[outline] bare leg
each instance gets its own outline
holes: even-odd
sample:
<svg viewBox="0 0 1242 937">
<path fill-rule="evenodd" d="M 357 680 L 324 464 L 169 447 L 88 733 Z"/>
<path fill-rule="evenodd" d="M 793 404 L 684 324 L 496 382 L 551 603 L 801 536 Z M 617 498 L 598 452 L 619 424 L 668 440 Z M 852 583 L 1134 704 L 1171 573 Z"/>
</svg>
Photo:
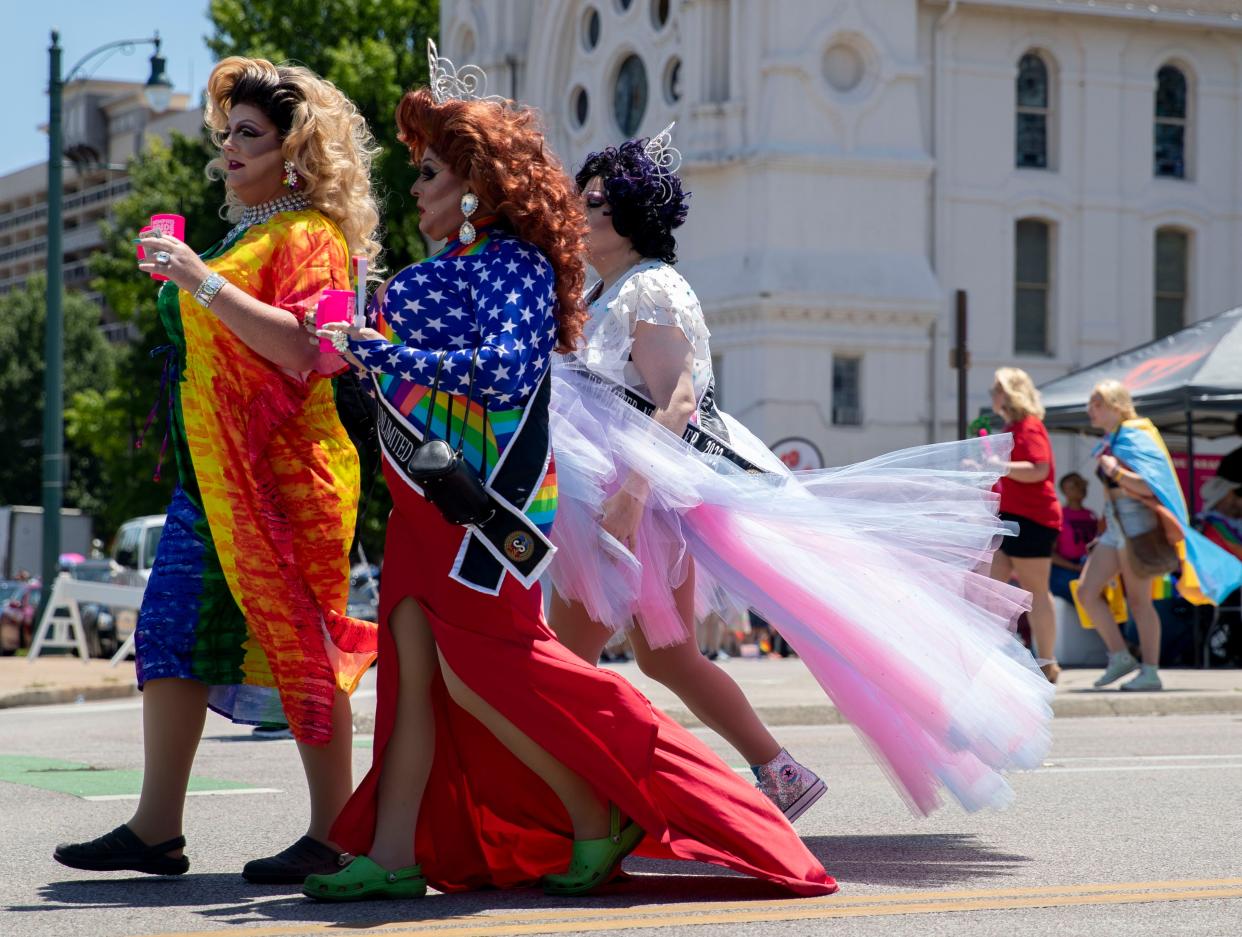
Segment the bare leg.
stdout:
<svg viewBox="0 0 1242 937">
<path fill-rule="evenodd" d="M 1122 554 L 1120 562 L 1121 571 L 1126 591 L 1127 603 L 1134 619 L 1139 633 L 1142 663 L 1158 667 L 1161 647 L 1161 622 L 1155 609 L 1151 595 L 1151 579 L 1138 576 L 1132 570 Z"/>
<path fill-rule="evenodd" d="M 414 864 L 414 833 L 434 754 L 435 729 L 429 689 L 438 663 L 432 634 L 423 611 L 412 598 L 405 598 L 392 612 L 389 621 L 396 647 L 400 673 L 395 720 L 379 781 L 376 830 L 369 857 L 385 869 L 398 869 Z"/>
<path fill-rule="evenodd" d="M 640 670 L 675 693 L 700 720 L 724 738 L 752 765 L 766 764 L 779 754 L 780 746 L 763 724 L 738 686 L 726 672 L 701 656 L 693 638 L 667 648 L 651 649 L 639 627 L 630 631 L 630 639 Z M 556 593 L 552 603 L 552 626 L 562 643 L 583 659 L 594 664 L 611 634 L 607 627 L 591 620 L 582 604 L 567 601 Z M 692 568 L 674 598 L 690 635 L 694 635 L 694 577 Z"/>
<path fill-rule="evenodd" d="M 192 766 L 205 723 L 208 687 L 199 681 L 179 678 L 165 678 L 148 681 L 143 688 L 144 770 L 139 804 L 127 825 L 144 843 L 157 844 L 179 836 L 183 831 L 184 806 Z M 181 856 L 182 850 L 169 851 L 169 856 Z"/>
<path fill-rule="evenodd" d="M 1009 558 L 1020 586 L 1032 594 L 1032 608 L 1029 616 L 1036 657 L 1042 661 L 1055 662 L 1056 626 L 1055 612 L 1049 587 L 1051 558 Z"/>
<path fill-rule="evenodd" d="M 1120 630 L 1102 593 L 1108 583 L 1120 570 L 1119 554 L 1115 548 L 1098 543 L 1090 554 L 1081 574 L 1078 592 L 1079 601 L 1086 612 L 1091 623 L 1111 654 L 1126 650 L 1126 645 Z"/>
<path fill-rule="evenodd" d="M 507 748 L 546 783 L 561 801 L 570 817 L 576 839 L 598 839 L 609 835 L 609 806 L 583 778 L 556 759 L 458 678 L 441 655 L 440 667 L 450 694 L 455 702 L 478 720 Z"/>
<path fill-rule="evenodd" d="M 597 664 L 601 653 L 613 635 L 612 631 L 604 625 L 591 619 L 582 603 L 568 601 L 557 592 L 553 591 L 549 611 L 549 623 L 561 643 L 578 656 L 592 665 Z"/>
<path fill-rule="evenodd" d="M 752 765 L 766 764 L 780 753 L 781 747 L 764 725 L 739 687 L 728 673 L 702 656 L 693 640 L 657 649 L 651 648 L 639 627 L 630 634 L 636 659 L 642 671 L 675 693 L 702 722 L 723 737 Z M 680 614 L 689 634 L 693 634 L 695 584 L 692 564 L 686 578 L 674 595 Z"/>
<path fill-rule="evenodd" d="M 993 554 L 990 576 L 993 579 L 1001 582 L 1008 583 L 1012 581 L 1014 575 L 1014 571 L 1012 562 L 1008 555 L 998 549 Z"/>
<path fill-rule="evenodd" d="M 311 814 L 307 836 L 330 845 L 330 828 L 352 792 L 352 714 L 349 696 L 339 689 L 335 694 L 332 716 L 332 737 L 326 745 L 309 745 L 299 742 L 298 747 L 307 781 L 310 798 Z"/>
</svg>

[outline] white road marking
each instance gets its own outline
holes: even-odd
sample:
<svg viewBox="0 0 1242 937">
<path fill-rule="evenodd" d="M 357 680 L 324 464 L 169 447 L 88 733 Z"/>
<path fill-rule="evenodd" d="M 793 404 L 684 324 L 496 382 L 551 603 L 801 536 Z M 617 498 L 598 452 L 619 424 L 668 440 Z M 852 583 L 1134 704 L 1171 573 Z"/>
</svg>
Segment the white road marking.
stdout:
<svg viewBox="0 0 1242 937">
<path fill-rule="evenodd" d="M 1161 761 L 1184 760 L 1207 760 L 1211 759 L 1224 760 L 1242 757 L 1242 753 L 1237 754 L 1179 754 L 1145 755 L 1089 756 L 1080 756 L 1056 758 L 1049 759 L 1058 763 L 1116 761 Z"/>
<path fill-rule="evenodd" d="M 1048 765 L 1034 772 L 1023 772 L 1023 776 L 1044 777 L 1072 773 L 1134 772 L 1208 770 L 1221 769 L 1242 769 L 1242 760 L 1236 763 L 1216 764 L 1155 764 L 1133 765 L 1065 767 Z"/>
<path fill-rule="evenodd" d="M 237 789 L 204 790 L 187 792 L 187 796 L 224 796 L 284 793 L 281 789 L 265 788 L 241 788 Z M 133 794 L 99 795 L 85 796 L 79 799 L 95 802 L 135 800 L 140 800 L 140 794 Z"/>
<path fill-rule="evenodd" d="M 0 719 L 9 714 L 26 718 L 36 715 L 93 714 L 140 710 L 142 705 L 141 695 L 120 701 L 106 702 L 106 701 L 12 707 L 0 709 Z M 377 692 L 373 690 L 358 690 L 352 696 L 353 700 L 374 698 Z"/>
</svg>

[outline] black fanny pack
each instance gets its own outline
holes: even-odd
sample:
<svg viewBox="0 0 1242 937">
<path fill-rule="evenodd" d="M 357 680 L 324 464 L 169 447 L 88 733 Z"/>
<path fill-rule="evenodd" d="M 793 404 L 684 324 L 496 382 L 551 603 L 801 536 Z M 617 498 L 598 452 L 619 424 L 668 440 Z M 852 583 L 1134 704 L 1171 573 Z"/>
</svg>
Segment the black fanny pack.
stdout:
<svg viewBox="0 0 1242 937">
<path fill-rule="evenodd" d="M 495 513 L 495 509 L 482 481 L 464 458 L 463 452 L 478 356 L 477 347 L 471 362 L 469 382 L 458 443 L 455 448 L 450 445 L 454 407 L 452 394 L 448 394 L 445 439 L 426 438 L 409 459 L 407 473 L 421 488 L 426 499 L 437 508 L 449 523 L 462 526 L 479 526 L 486 523 Z M 426 423 L 428 436 L 433 419 L 443 361 L 442 355 L 433 382 Z M 481 475 L 487 476 L 487 448 L 488 410 L 483 404 L 482 460 Z"/>
</svg>

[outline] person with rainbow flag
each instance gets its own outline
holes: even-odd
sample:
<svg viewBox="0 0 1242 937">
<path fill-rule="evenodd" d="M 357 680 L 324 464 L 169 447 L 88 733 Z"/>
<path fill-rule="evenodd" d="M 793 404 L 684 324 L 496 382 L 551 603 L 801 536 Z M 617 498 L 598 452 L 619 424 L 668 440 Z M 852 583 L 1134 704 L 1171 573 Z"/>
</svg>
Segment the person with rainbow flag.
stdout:
<svg viewBox="0 0 1242 937">
<path fill-rule="evenodd" d="M 1166 446 L 1154 424 L 1136 413 L 1129 391 L 1117 380 L 1105 380 L 1095 386 L 1087 406 L 1092 425 L 1107 434 L 1097 453 L 1098 474 L 1111 491 L 1106 508 L 1107 528 L 1091 553 L 1081 577 L 1077 597 L 1109 651 L 1108 665 L 1094 686 L 1105 686 L 1138 669 L 1139 675 L 1120 687 L 1127 691 L 1162 690 L 1158 671 L 1160 648 L 1160 622 L 1152 602 L 1152 576 L 1137 571 L 1125 548 L 1127 542 L 1158 530 L 1175 552 L 1178 566 L 1176 590 L 1193 604 L 1218 604 L 1242 583 L 1242 563 L 1191 527 L 1188 509 Z M 1109 581 L 1120 572 L 1128 602 L 1139 632 L 1142 662 L 1129 652 L 1103 592 Z"/>
</svg>

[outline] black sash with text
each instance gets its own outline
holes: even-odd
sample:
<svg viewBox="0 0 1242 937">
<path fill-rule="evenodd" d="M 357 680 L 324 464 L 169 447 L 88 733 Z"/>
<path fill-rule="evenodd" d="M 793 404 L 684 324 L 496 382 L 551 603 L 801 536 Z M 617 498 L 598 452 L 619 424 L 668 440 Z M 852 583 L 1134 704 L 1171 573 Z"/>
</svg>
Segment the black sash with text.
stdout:
<svg viewBox="0 0 1242 937">
<path fill-rule="evenodd" d="M 506 569 L 528 587 L 534 584 L 551 559 L 554 549 L 549 539 L 522 511 L 535 494 L 547 468 L 550 453 L 548 411 L 550 396 L 550 373 L 546 373 L 528 403 L 522 421 L 485 484 L 494 513 L 482 524 L 465 528 L 469 540 L 458 556 L 452 575 L 467 586 L 492 594 L 498 592 Z M 422 490 L 409 474 L 410 461 L 423 440 L 423 435 L 398 412 L 381 392 L 375 381 L 380 405 L 377 424 L 380 441 L 388 460 L 408 486 L 422 497 Z"/>
<path fill-rule="evenodd" d="M 714 395 L 710 388 L 700 406 L 700 424 L 688 424 L 682 435 L 683 441 L 698 451 L 708 455 L 722 458 L 751 474 L 770 474 L 770 471 L 755 464 L 734 449 L 727 437 L 727 431 L 715 408 Z M 586 370 L 574 368 L 571 373 L 584 377 L 623 400 L 626 404 L 648 416 L 652 416 L 657 408 L 654 402 L 631 389 Z M 709 430 L 708 425 L 715 427 Z"/>
</svg>

